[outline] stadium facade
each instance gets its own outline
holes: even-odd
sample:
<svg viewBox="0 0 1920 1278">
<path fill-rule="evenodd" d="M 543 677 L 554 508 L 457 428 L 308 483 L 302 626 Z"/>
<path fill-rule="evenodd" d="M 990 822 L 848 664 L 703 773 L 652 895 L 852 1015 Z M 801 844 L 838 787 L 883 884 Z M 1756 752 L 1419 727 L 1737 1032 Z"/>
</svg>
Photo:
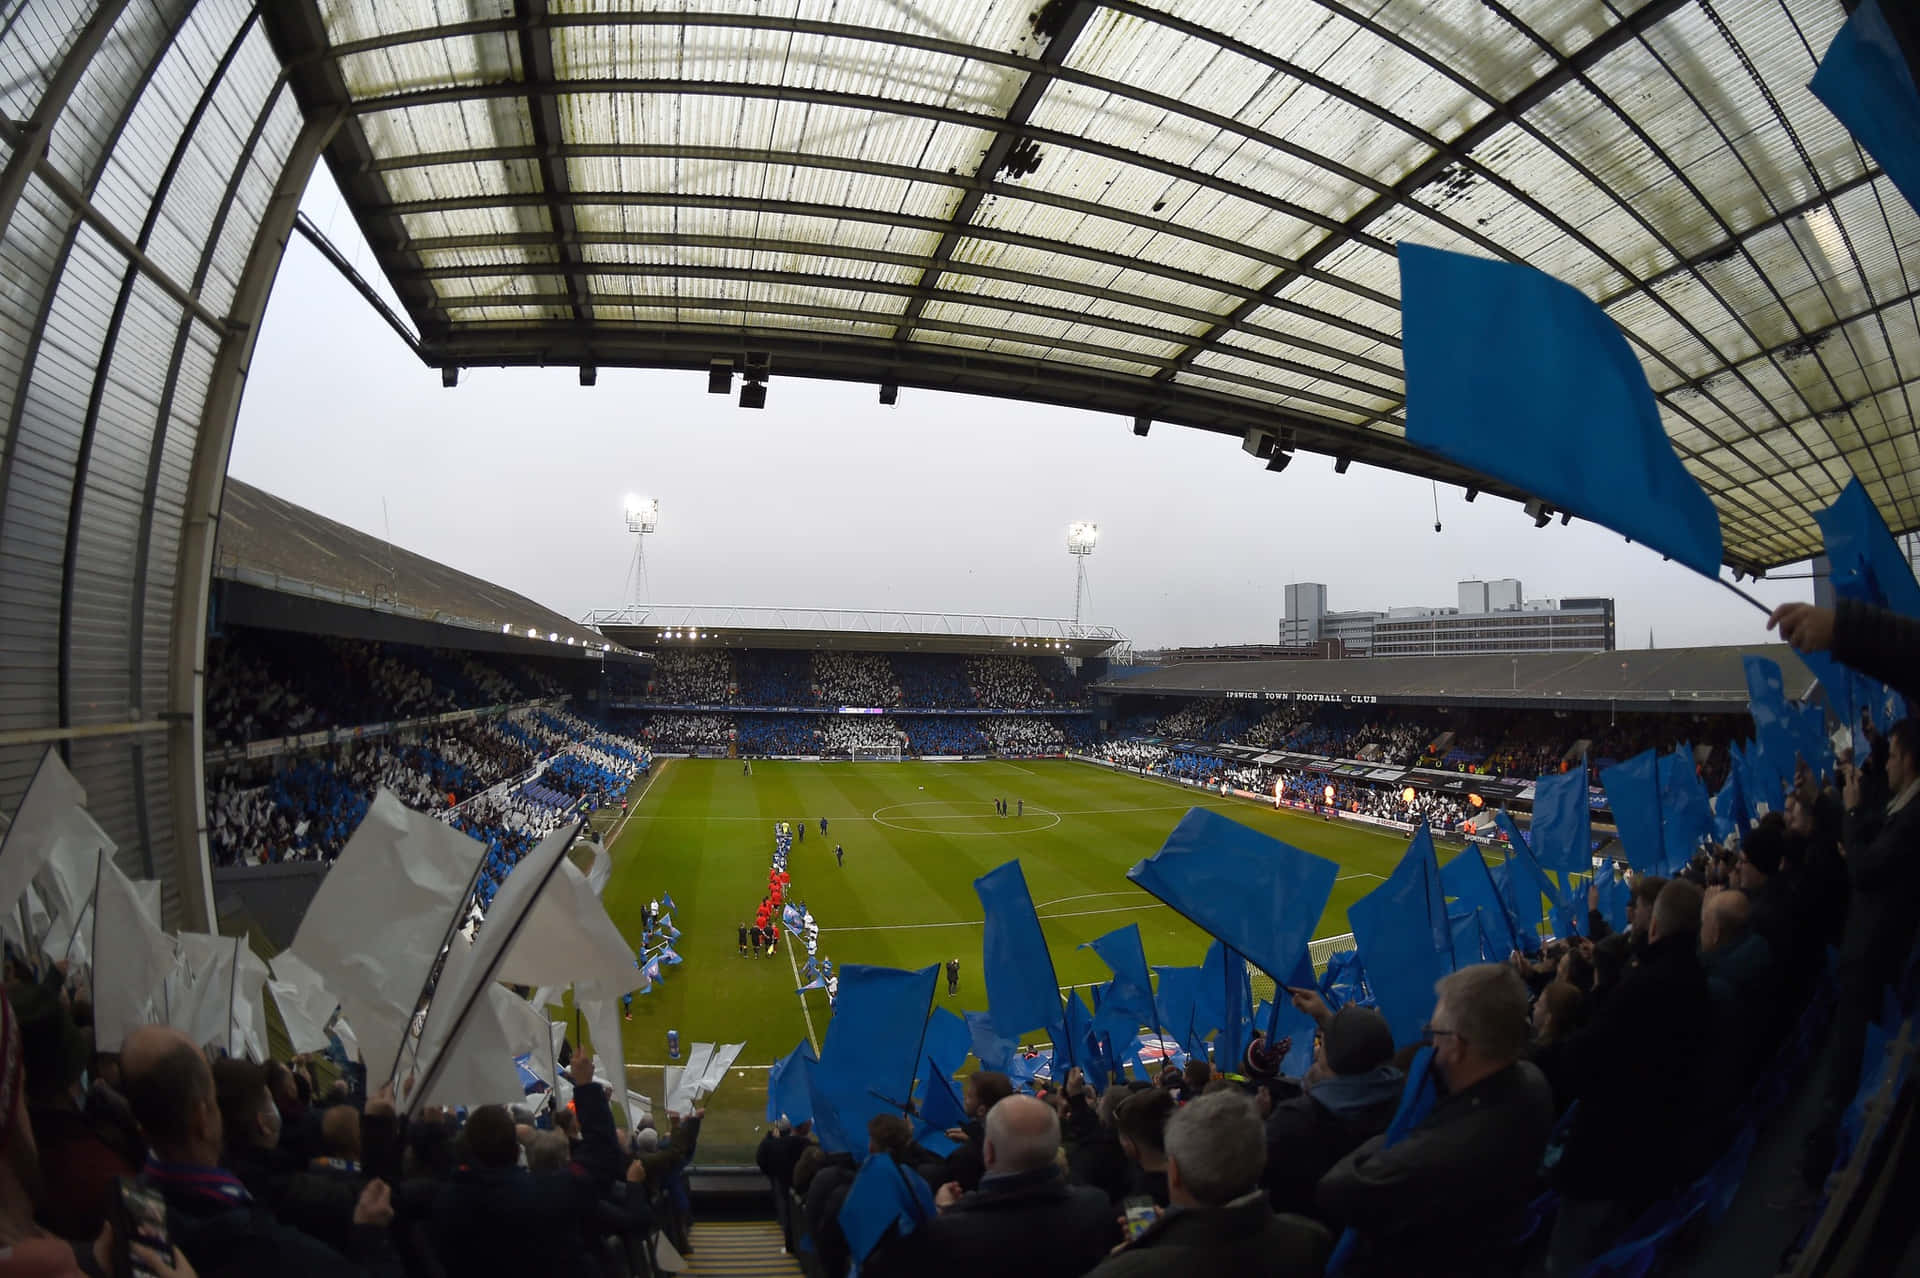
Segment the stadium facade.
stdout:
<svg viewBox="0 0 1920 1278">
<path fill-rule="evenodd" d="M 1611 598 L 1524 599 L 1520 581 L 1511 578 L 1491 581 L 1470 580 L 1458 583 L 1458 606 L 1450 608 L 1398 607 L 1382 611 L 1329 611 L 1326 586 L 1321 583 L 1290 583 L 1285 589 L 1285 613 L 1278 630 L 1279 644 L 1299 648 L 1332 643 L 1347 655 L 1380 657 L 1551 652 L 1608 651 L 1615 647 L 1615 608 Z"/>
</svg>

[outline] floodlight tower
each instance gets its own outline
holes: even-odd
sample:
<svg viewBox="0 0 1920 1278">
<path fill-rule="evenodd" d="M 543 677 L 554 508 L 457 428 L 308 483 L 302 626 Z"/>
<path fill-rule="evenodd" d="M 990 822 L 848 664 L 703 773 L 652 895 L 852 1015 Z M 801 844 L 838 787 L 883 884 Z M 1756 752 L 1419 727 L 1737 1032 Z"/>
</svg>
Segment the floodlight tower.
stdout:
<svg viewBox="0 0 1920 1278">
<path fill-rule="evenodd" d="M 1085 521 L 1074 521 L 1069 524 L 1067 535 L 1067 549 L 1076 562 L 1076 586 L 1073 619 L 1073 633 L 1076 638 L 1081 634 L 1081 609 L 1086 579 L 1086 560 L 1094 551 L 1098 536 L 1098 525 Z"/>
<path fill-rule="evenodd" d="M 637 606 L 647 603 L 644 552 L 645 536 L 655 531 L 660 506 L 656 499 L 629 494 L 625 499 L 624 508 L 626 530 L 635 536 L 635 547 L 630 569 L 630 591 L 632 602 Z"/>
</svg>

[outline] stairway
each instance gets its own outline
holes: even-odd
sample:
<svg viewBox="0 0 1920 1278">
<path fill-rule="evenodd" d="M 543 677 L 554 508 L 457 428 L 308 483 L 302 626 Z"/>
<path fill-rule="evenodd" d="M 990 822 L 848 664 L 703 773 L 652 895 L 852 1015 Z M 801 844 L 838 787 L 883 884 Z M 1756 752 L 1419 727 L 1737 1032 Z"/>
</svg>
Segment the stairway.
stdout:
<svg viewBox="0 0 1920 1278">
<path fill-rule="evenodd" d="M 690 1267 L 686 1272 L 696 1278 L 787 1278 L 803 1273 L 795 1258 L 782 1252 L 782 1236 L 778 1225 L 770 1220 L 755 1221 L 698 1221 L 692 1231 L 693 1255 L 686 1259 Z"/>
</svg>

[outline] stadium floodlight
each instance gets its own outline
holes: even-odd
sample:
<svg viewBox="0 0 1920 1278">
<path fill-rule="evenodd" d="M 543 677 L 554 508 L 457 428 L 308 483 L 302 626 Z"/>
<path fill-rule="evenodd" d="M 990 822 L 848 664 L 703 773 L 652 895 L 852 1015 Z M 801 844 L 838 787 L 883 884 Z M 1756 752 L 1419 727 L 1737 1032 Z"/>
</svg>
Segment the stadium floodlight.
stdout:
<svg viewBox="0 0 1920 1278">
<path fill-rule="evenodd" d="M 646 568 L 644 550 L 646 535 L 656 531 L 660 505 L 657 499 L 629 493 L 624 500 L 624 514 L 626 530 L 635 536 L 635 547 L 629 570 L 629 597 L 635 606 L 644 606 L 647 594 Z"/>
<path fill-rule="evenodd" d="M 1088 521 L 1074 521 L 1069 524 L 1067 532 L 1067 547 L 1076 564 L 1076 582 L 1073 617 L 1073 635 L 1081 635 L 1081 609 L 1086 583 L 1086 559 L 1094 552 L 1099 536 L 1098 524 Z"/>
<path fill-rule="evenodd" d="M 559 637 L 557 633 L 549 631 L 547 636 L 548 642 L 558 642 Z"/>
<path fill-rule="evenodd" d="M 512 634 L 512 627 L 511 623 L 504 623 L 502 629 L 502 634 Z M 1739 580 L 1737 576 L 1735 580 Z"/>
<path fill-rule="evenodd" d="M 634 534 L 650 533 L 656 529 L 660 503 L 655 499 L 629 494 L 624 500 L 624 511 L 627 530 Z"/>
</svg>

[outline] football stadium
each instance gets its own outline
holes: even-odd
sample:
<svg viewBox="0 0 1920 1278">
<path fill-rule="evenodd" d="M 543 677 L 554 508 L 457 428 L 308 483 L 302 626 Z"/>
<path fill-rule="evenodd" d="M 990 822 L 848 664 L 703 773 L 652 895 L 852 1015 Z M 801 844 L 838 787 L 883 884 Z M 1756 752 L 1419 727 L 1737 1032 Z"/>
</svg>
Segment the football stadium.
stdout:
<svg viewBox="0 0 1920 1278">
<path fill-rule="evenodd" d="M 0 1272 L 179 1275 L 980 1275 L 1850 1276 L 1920 1273 L 1920 745 L 1920 434 L 1911 399 L 1920 346 L 1920 10 L 1896 0 L 1256 0 L 834 0 L 656 6 L 564 0 L 10 0 L 0 8 L 0 1187 Z M 1457 606 L 1378 607 L 1366 596 L 1471 554 L 1528 564 L 1558 535 L 1554 597 L 1456 571 Z M 638 457 L 670 496 L 626 495 L 591 536 L 573 520 Z M 1073 569 L 1072 610 L 1030 604 L 1041 556 Z M 553 377 L 646 418 L 621 441 Z M 1066 546 L 1028 544 L 1034 497 L 1059 505 Z M 1650 614 L 1715 642 L 1637 646 Z M 1094 597 L 1102 525 L 1133 548 Z M 256 485 L 260 440 L 293 460 Z"/>
</svg>

